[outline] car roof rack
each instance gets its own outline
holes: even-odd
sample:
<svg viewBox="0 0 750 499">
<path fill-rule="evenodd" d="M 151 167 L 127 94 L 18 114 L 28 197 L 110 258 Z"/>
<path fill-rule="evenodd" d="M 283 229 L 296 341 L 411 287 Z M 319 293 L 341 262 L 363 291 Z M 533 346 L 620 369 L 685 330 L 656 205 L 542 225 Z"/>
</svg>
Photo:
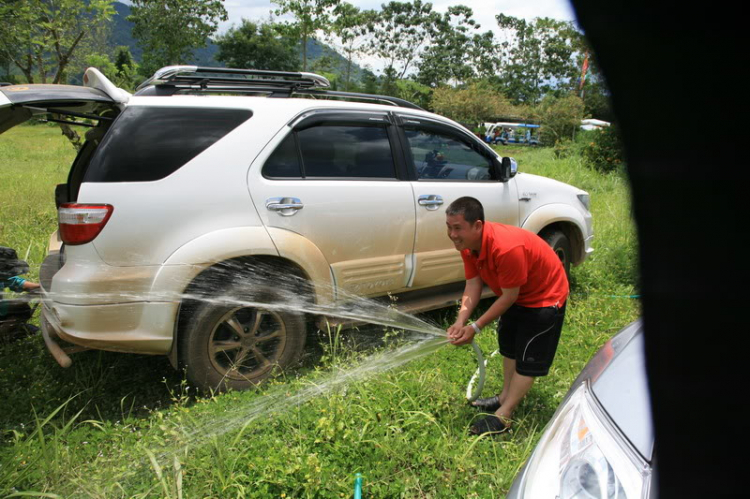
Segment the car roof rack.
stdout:
<svg viewBox="0 0 750 499">
<path fill-rule="evenodd" d="M 419 106 L 406 100 L 390 96 L 350 92 L 336 91 L 324 91 L 300 89 L 292 93 L 295 95 L 301 95 L 318 97 L 323 98 L 338 98 L 346 100 L 361 100 L 378 102 L 412 109 L 425 110 Z"/>
<path fill-rule="evenodd" d="M 227 93 L 274 97 L 311 96 L 315 98 L 326 98 L 373 101 L 415 109 L 423 109 L 418 106 L 403 99 L 387 96 L 325 90 L 330 87 L 330 82 L 324 77 L 313 73 L 301 72 L 289 72 L 262 70 L 189 66 L 168 66 L 160 69 L 150 78 L 137 87 L 135 95 L 169 96 L 181 93 Z"/>
</svg>

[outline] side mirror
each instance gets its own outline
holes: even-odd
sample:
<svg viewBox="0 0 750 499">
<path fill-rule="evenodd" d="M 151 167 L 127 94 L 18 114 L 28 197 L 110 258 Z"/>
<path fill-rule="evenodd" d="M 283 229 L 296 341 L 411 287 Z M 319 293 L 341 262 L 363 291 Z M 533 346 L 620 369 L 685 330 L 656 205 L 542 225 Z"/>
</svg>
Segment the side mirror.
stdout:
<svg viewBox="0 0 750 499">
<path fill-rule="evenodd" d="M 518 170 L 517 163 L 515 159 L 508 157 L 503 157 L 499 164 L 495 164 L 496 175 L 499 180 L 504 182 L 515 176 Z"/>
</svg>

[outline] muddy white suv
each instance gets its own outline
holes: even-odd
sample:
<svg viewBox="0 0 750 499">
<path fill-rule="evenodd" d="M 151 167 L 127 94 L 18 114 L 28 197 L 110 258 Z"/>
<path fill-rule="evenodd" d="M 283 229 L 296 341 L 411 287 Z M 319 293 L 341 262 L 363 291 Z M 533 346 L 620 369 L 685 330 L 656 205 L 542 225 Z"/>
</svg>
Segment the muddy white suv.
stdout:
<svg viewBox="0 0 750 499">
<path fill-rule="evenodd" d="M 461 125 L 396 98 L 329 91 L 327 79 L 313 74 L 179 66 L 161 69 L 132 95 L 116 87 L 94 68 L 85 71 L 84 86 L 22 85 L 0 87 L 0 133 L 36 115 L 49 115 L 50 119 L 87 125 L 86 141 L 71 167 L 67 182 L 56 189 L 59 224 L 40 274 L 46 299 L 41 320 L 47 346 L 61 365 L 71 365 L 67 352 L 72 346 L 169 356 L 173 365 L 185 367 L 190 382 L 202 388 L 245 388 L 265 378 L 276 367 L 294 363 L 303 348 L 308 317 L 292 309 L 266 308 L 261 303 L 280 299 L 282 290 L 316 305 L 337 303 L 352 295 L 397 298 L 396 304 L 412 312 L 454 304 L 463 289 L 463 263 L 445 233 L 445 206 L 467 194 L 483 202 L 488 220 L 520 226 L 539 234 L 553 246 L 566 266 L 581 264 L 591 250 L 592 224 L 587 192 L 547 178 L 516 172 L 515 161 L 500 156 Z M 222 298 L 242 296 L 242 303 Z"/>
</svg>

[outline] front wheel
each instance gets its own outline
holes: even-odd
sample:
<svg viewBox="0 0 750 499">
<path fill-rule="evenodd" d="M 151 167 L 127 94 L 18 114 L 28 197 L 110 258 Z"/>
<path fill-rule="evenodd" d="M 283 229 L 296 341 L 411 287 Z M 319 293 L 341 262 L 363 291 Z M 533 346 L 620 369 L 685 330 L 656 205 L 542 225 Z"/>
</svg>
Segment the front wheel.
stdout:
<svg viewBox="0 0 750 499">
<path fill-rule="evenodd" d="M 304 315 L 297 311 L 279 308 L 284 299 L 281 293 L 273 289 L 260 286 L 254 288 L 234 285 L 230 287 L 225 294 L 217 299 L 211 298 L 200 302 L 182 339 L 181 355 L 188 380 L 194 386 L 203 391 L 223 391 L 229 388 L 239 390 L 253 387 L 270 376 L 274 371 L 288 367 L 297 362 L 304 348 L 306 333 Z"/>
<path fill-rule="evenodd" d="M 569 283 L 570 281 L 570 274 L 572 251 L 571 244 L 567 236 L 562 231 L 552 229 L 554 230 L 544 230 L 539 233 L 539 236 L 546 241 L 553 250 L 560 260 L 566 273 Z"/>
</svg>

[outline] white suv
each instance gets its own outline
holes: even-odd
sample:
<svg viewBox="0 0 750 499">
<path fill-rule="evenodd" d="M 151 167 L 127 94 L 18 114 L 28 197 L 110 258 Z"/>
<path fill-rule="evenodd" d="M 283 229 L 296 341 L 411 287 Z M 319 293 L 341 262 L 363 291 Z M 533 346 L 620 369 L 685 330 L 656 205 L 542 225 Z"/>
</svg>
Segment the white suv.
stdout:
<svg viewBox="0 0 750 499">
<path fill-rule="evenodd" d="M 327 79 L 313 74 L 180 66 L 161 69 L 132 95 L 116 87 L 94 68 L 86 70 L 83 87 L 58 85 L 20 85 L 0 87 L 0 133 L 36 114 L 46 114 L 55 120 L 88 124 L 87 140 L 70 169 L 68 181 L 56 189 L 60 224 L 40 273 L 46 299 L 41 320 L 47 346 L 62 366 L 71 362 L 59 340 L 82 347 L 169 356 L 173 365 L 185 367 L 189 381 L 201 388 L 245 388 L 267 377 L 274 366 L 293 364 L 303 348 L 307 323 L 294 310 L 265 309 L 256 303 L 276 299 L 281 287 L 319 306 L 339 302 L 349 295 L 398 297 L 398 305 L 412 312 L 454 304 L 463 289 L 463 262 L 445 233 L 444 208 L 458 197 L 469 195 L 482 201 L 488 220 L 519 226 L 539 234 L 553 246 L 567 267 L 581 263 L 591 251 L 592 229 L 587 192 L 550 179 L 517 172 L 514 160 L 502 158 L 461 125 L 396 98 L 329 91 Z M 214 298 L 236 295 L 251 299 L 252 306 Z"/>
</svg>

